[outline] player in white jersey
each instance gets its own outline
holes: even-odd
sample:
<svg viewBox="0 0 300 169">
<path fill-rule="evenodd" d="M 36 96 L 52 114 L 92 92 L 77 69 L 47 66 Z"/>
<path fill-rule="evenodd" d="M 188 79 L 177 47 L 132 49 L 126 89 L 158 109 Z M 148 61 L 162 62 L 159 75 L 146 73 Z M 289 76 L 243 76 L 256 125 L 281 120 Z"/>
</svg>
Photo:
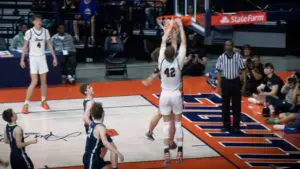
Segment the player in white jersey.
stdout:
<svg viewBox="0 0 300 169">
<path fill-rule="evenodd" d="M 25 34 L 24 40 L 25 39 L 20 65 L 24 69 L 26 66 L 25 61 L 25 57 L 28 51 L 28 45 L 29 47 L 29 63 L 31 78 L 31 83 L 27 90 L 26 96 L 25 103 L 22 110 L 22 113 L 27 114 L 29 110 L 29 101 L 32 95 L 34 89 L 38 83 L 38 75 L 40 75 L 41 89 L 41 106 L 48 111 L 49 107 L 46 100 L 47 94 L 47 72 L 49 71 L 45 53 L 45 49 L 46 43 L 53 57 L 53 66 L 56 67 L 58 63 L 57 62 L 57 58 L 53 49 L 52 44 L 50 39 L 50 35 L 48 30 L 42 27 L 42 20 L 41 16 L 36 15 L 33 19 L 33 23 L 34 27 L 28 30 Z"/>
<path fill-rule="evenodd" d="M 163 117 L 164 123 L 163 131 L 164 141 L 164 151 L 165 165 L 170 165 L 170 157 L 169 146 L 171 119 L 171 112 L 175 113 L 174 114 L 175 126 L 176 131 L 175 136 L 177 140 L 178 151 L 177 156 L 177 162 L 182 164 L 183 156 L 183 131 L 181 123 L 183 107 L 182 95 L 181 91 L 182 85 L 182 80 L 181 71 L 183 67 L 186 54 L 186 38 L 182 22 L 180 19 L 176 19 L 175 22 L 180 31 L 181 42 L 178 53 L 176 58 L 176 51 L 173 46 L 166 46 L 166 43 L 171 31 L 174 26 L 174 21 L 171 19 L 170 24 L 162 38 L 162 42 L 159 55 L 158 64 L 159 71 L 160 71 L 162 91 L 160 97 L 159 109 Z"/>
<path fill-rule="evenodd" d="M 156 127 L 158 123 L 162 118 L 162 116 L 160 112 L 158 111 L 159 112 L 155 113 L 150 122 L 149 128 L 146 134 L 147 139 L 154 141 L 153 132 Z M 174 141 L 175 131 L 175 127 L 174 120 L 171 120 L 169 147 L 171 149 L 176 149 L 177 147 L 176 143 Z M 156 68 L 152 74 L 146 79 L 141 82 L 146 86 L 150 86 L 153 80 L 157 78 L 158 79 L 160 79 L 160 73 L 158 68 Z M 177 51 L 177 43 L 178 29 L 172 29 L 170 38 L 168 39 L 168 43 L 174 47 L 175 51 Z M 159 50 L 158 51 L 158 52 L 151 56 L 153 60 L 153 61 L 158 62 Z M 172 118 L 174 118 L 174 114 L 172 114 Z M 160 24 L 159 21 L 158 24 Z"/>
</svg>

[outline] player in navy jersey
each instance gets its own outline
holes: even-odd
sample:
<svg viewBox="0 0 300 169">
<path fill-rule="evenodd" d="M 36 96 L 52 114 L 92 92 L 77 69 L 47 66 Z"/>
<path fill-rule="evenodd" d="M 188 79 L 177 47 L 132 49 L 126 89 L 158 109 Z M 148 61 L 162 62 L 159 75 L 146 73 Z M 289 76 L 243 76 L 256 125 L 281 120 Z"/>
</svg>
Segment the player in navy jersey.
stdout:
<svg viewBox="0 0 300 169">
<path fill-rule="evenodd" d="M 90 84 L 86 83 L 80 86 L 80 91 L 84 96 L 85 94 L 85 98 L 83 101 L 84 113 L 84 117 L 83 117 L 86 134 L 88 134 L 89 127 L 92 123 L 91 109 L 94 103 L 94 92 L 93 88 Z M 118 161 L 116 156 L 111 155 L 111 160 L 112 166 L 116 166 L 118 165 Z M 99 153 L 101 158 L 104 158 L 107 152 L 107 150 L 104 146 L 104 148 L 102 148 L 100 153 Z M 107 134 L 107 138 L 110 143 L 116 148 L 116 146 L 113 142 L 112 138 L 108 135 Z M 102 123 L 104 122 L 102 121 L 101 121 Z"/>
<path fill-rule="evenodd" d="M 24 140 L 23 131 L 21 127 L 16 124 L 17 119 L 17 115 L 12 109 L 8 109 L 3 112 L 2 116 L 4 120 L 8 123 L 5 129 L 4 133 L 4 137 L 5 143 L 10 144 L 11 150 L 10 158 L 11 166 L 12 169 L 33 169 L 34 167 L 32 162 L 28 156 L 25 151 L 25 147 L 32 144 L 36 144 L 37 143 L 37 139 L 36 138 L 30 141 L 26 142 Z"/>
<path fill-rule="evenodd" d="M 84 169 L 107 169 L 105 161 L 99 155 L 101 151 L 104 147 L 111 151 L 112 155 L 118 158 L 119 156 L 120 161 L 124 161 L 124 156 L 118 151 L 116 147 L 111 144 L 108 140 L 105 125 L 103 124 L 104 116 L 104 111 L 101 103 L 94 103 L 90 111 L 91 111 L 93 121 L 92 122 L 89 127 L 89 129 L 86 142 L 85 152 L 83 158 Z M 113 166 L 113 169 L 117 169 L 117 166 Z"/>
<path fill-rule="evenodd" d="M 80 86 L 80 91 L 84 96 L 85 94 L 85 99 L 83 101 L 84 115 L 83 117 L 85 129 L 86 133 L 88 133 L 89 126 L 92 122 L 91 113 L 90 115 L 90 110 L 94 102 L 94 100 L 93 95 L 94 97 L 94 92 L 92 86 L 89 84 L 84 84 Z"/>
</svg>

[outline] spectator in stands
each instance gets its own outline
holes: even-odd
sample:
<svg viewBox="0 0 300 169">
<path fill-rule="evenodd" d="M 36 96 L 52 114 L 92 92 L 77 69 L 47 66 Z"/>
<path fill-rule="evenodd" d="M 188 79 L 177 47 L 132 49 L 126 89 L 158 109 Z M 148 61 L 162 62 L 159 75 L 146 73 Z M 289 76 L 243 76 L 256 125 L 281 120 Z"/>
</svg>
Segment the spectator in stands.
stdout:
<svg viewBox="0 0 300 169">
<path fill-rule="evenodd" d="M 251 96 L 255 93 L 257 92 L 257 88 L 262 82 L 264 78 L 264 70 L 263 65 L 260 60 L 260 56 L 256 55 L 251 59 L 252 58 L 247 59 L 246 64 L 247 82 L 245 91 L 244 96 Z"/>
<path fill-rule="evenodd" d="M 79 8 L 79 11 L 80 15 L 76 15 L 75 18 L 74 22 L 73 20 L 74 37 L 76 41 L 79 41 L 79 30 L 78 26 L 85 26 L 90 27 L 91 31 L 91 40 L 93 45 L 95 41 L 95 16 L 97 13 L 97 5 L 96 0 L 81 0 Z"/>
<path fill-rule="evenodd" d="M 290 77 L 285 85 L 283 87 L 282 86 L 281 93 L 285 95 L 285 99 L 281 100 L 272 96 L 266 96 L 266 105 L 269 109 L 270 110 L 270 114 L 274 114 L 296 112 L 296 105 L 300 105 L 300 99 L 298 96 L 299 91 L 298 88 L 296 78 L 292 77 Z"/>
<path fill-rule="evenodd" d="M 257 87 L 257 90 L 258 94 L 253 94 L 253 97 L 255 98 L 249 98 L 249 101 L 256 104 L 261 104 L 265 103 L 265 97 L 268 96 L 272 96 L 276 98 L 282 99 L 283 98 L 283 94 L 280 92 L 283 85 L 284 84 L 281 78 L 277 76 L 274 72 L 274 67 L 272 63 L 266 63 L 264 67 L 264 73 L 266 77 L 265 78 L 261 84 Z"/>
<path fill-rule="evenodd" d="M 190 55 L 186 58 L 184 67 L 183 68 L 182 74 L 184 75 L 195 76 L 199 76 L 203 75 L 207 64 L 208 58 L 207 58 L 205 53 L 203 52 L 199 52 L 201 53 L 193 54 L 188 54 Z"/>
<path fill-rule="evenodd" d="M 64 60 L 63 74 L 67 76 L 67 79 L 69 83 L 74 83 L 75 81 L 75 75 L 77 63 L 76 60 L 76 50 L 75 46 L 73 42 L 73 39 L 71 35 L 65 32 L 65 28 L 63 24 L 60 24 L 57 29 L 58 33 L 53 36 L 52 38 L 53 46 L 57 52 L 62 53 L 65 59 Z"/>
<path fill-rule="evenodd" d="M 17 35 L 16 34 L 12 40 L 11 47 L 10 45 L 10 50 L 22 49 L 24 45 L 24 39 L 25 33 L 28 29 L 28 25 L 26 23 L 22 23 L 19 28 L 20 30 L 20 31 Z"/>
<path fill-rule="evenodd" d="M 242 52 L 243 59 L 245 63 L 245 65 L 248 63 L 246 62 L 250 60 L 248 59 L 252 59 L 252 53 L 251 46 L 247 44 L 245 46 L 244 44 L 243 50 L 243 54 Z"/>
<path fill-rule="evenodd" d="M 105 51 L 109 54 L 109 58 L 112 58 L 120 56 L 124 50 L 124 46 L 123 43 L 116 30 L 114 30 L 111 36 L 108 36 L 105 40 Z"/>
</svg>

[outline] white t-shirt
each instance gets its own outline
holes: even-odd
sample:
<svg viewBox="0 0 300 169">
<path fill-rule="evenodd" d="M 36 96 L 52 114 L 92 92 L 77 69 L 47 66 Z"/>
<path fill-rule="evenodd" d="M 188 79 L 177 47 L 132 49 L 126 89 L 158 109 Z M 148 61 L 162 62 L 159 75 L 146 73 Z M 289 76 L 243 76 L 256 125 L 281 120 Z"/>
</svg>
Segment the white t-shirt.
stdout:
<svg viewBox="0 0 300 169">
<path fill-rule="evenodd" d="M 184 62 L 184 58 L 186 54 L 186 49 L 181 47 L 178 52 L 177 57 L 171 62 L 167 61 L 164 56 L 164 51 L 165 53 L 166 46 L 161 46 L 159 60 L 158 64 L 160 72 L 161 80 L 161 86 L 163 90 L 168 91 L 173 91 L 180 90 L 182 86 L 182 70 Z"/>
<path fill-rule="evenodd" d="M 39 29 L 41 30 L 34 29 L 36 28 L 32 28 L 27 31 L 26 32 L 24 37 L 25 41 L 29 41 L 29 56 L 44 56 L 45 54 L 45 47 L 48 40 L 50 40 L 50 35 L 48 30 L 44 28 Z"/>
</svg>

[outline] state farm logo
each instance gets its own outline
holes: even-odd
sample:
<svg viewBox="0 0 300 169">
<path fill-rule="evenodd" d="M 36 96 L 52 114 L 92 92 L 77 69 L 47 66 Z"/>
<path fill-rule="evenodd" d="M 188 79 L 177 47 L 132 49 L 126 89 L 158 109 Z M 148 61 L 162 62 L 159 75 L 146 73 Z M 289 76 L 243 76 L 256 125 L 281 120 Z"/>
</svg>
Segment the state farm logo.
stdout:
<svg viewBox="0 0 300 169">
<path fill-rule="evenodd" d="M 232 16 L 231 15 L 230 20 L 232 24 L 249 23 L 253 23 L 258 22 L 265 21 L 265 16 L 263 15 L 248 15 L 246 16 Z"/>
<path fill-rule="evenodd" d="M 261 12 L 257 13 L 252 13 L 236 14 L 224 16 L 213 16 L 212 19 L 213 25 L 232 25 L 245 24 L 258 23 L 262 22 L 266 22 L 266 15 L 264 12 Z"/>
<path fill-rule="evenodd" d="M 230 21 L 228 17 L 224 16 L 224 18 L 223 16 L 220 22 L 220 23 L 225 24 L 230 23 Z"/>
</svg>

